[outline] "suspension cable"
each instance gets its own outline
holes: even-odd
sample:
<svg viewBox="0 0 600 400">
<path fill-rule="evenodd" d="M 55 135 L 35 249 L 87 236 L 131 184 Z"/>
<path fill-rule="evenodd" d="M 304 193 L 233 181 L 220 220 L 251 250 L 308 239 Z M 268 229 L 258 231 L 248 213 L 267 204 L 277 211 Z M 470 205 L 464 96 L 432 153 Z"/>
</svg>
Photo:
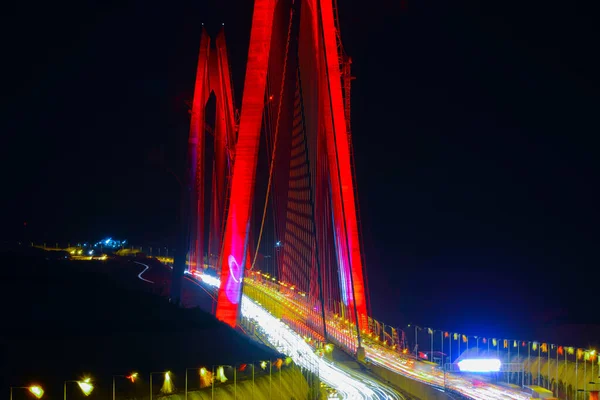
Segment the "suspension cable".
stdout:
<svg viewBox="0 0 600 400">
<path fill-rule="evenodd" d="M 256 250 L 254 255 L 252 264 L 250 269 L 253 270 L 257 259 L 264 227 L 270 191 L 272 185 L 273 169 L 274 167 L 280 118 L 286 77 L 288 52 L 289 52 L 290 40 L 293 17 L 293 9 L 291 9 L 288 27 L 286 47 L 284 54 L 284 61 L 280 91 L 279 103 L 276 120 L 271 159 L 269 169 L 269 176 L 266 193 L 258 240 L 257 241 Z"/>
</svg>

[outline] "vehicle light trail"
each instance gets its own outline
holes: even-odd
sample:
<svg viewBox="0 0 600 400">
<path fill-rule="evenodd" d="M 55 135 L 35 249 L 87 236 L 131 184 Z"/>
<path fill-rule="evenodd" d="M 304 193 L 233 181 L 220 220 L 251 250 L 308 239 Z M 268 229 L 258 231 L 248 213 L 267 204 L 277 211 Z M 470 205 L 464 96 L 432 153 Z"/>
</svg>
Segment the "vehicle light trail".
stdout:
<svg viewBox="0 0 600 400">
<path fill-rule="evenodd" d="M 141 280 L 152 284 L 155 282 L 146 279 L 142 277 L 142 273 L 143 275 L 150 267 L 147 265 L 140 262 L 134 261 L 134 263 L 141 265 L 145 267 L 145 269 L 139 273 L 137 277 Z"/>
<path fill-rule="evenodd" d="M 436 367 L 427 367 L 421 363 L 415 364 L 414 360 L 400 356 L 398 353 L 379 344 L 364 341 L 362 345 L 365 349 L 367 361 L 414 380 L 445 390 L 452 391 L 473 399 L 482 400 L 486 399 L 495 400 L 507 399 L 518 400 L 529 400 L 529 395 L 519 390 L 486 383 L 475 385 L 470 378 L 455 374 L 447 373 L 444 380 L 444 371 Z M 276 287 L 267 285 L 258 281 L 248 280 L 247 283 L 259 289 L 279 303 L 287 307 L 288 311 L 295 312 L 298 317 L 303 318 L 310 312 L 300 300 L 291 298 L 278 291 Z M 352 328 L 345 325 L 330 315 L 327 324 L 328 333 L 339 340 L 343 338 L 343 343 L 350 344 L 356 342 L 356 335 Z"/>
<path fill-rule="evenodd" d="M 336 391 L 344 399 L 366 399 L 403 400 L 402 396 L 394 390 L 367 377 L 355 371 L 346 371 L 333 363 L 318 356 L 303 338 L 286 325 L 248 297 L 243 294 L 241 306 L 242 316 L 256 321 L 263 330 L 269 342 L 279 351 L 291 357 L 295 363 L 318 374 L 321 380 Z M 205 284 L 214 287 L 218 287 L 220 283 L 218 279 L 204 274 L 199 276 Z"/>
</svg>

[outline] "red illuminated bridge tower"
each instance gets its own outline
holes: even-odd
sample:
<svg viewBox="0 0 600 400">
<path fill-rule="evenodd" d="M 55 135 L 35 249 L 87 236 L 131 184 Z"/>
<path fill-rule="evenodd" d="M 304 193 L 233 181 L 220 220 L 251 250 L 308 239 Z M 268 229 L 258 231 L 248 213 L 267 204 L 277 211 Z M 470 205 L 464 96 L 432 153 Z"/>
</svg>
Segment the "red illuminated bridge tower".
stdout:
<svg viewBox="0 0 600 400">
<path fill-rule="evenodd" d="M 202 262 L 204 237 L 209 237 L 209 255 L 217 253 L 219 258 L 211 264 L 219 270 L 221 283 L 216 310 L 216 317 L 233 327 L 238 323 L 243 279 L 249 269 L 258 270 L 281 284 L 281 290 L 291 290 L 302 295 L 318 317 L 313 323 L 326 334 L 324 320 L 327 313 L 339 315 L 356 324 L 358 333 L 369 330 L 369 311 L 365 269 L 362 255 L 358 207 L 350 130 L 350 60 L 345 54 L 340 40 L 336 6 L 334 0 L 255 0 L 239 120 L 235 114 L 224 39 L 221 33 L 217 39 L 216 50 L 212 49 L 205 31 L 202 36 L 190 135 L 190 174 L 197 183 L 193 205 L 190 263 L 192 269 Z M 202 181 L 207 163 L 201 160 L 204 154 L 204 109 L 212 90 L 217 100 L 214 136 L 215 146 L 211 185 Z M 262 264 L 261 249 L 267 245 L 274 249 L 270 270 Z M 203 190 L 211 186 L 211 207 L 205 207 Z M 210 215 L 210 232 L 204 232 L 203 214 L 206 210 Z M 258 171 L 264 165 L 264 178 Z"/>
</svg>

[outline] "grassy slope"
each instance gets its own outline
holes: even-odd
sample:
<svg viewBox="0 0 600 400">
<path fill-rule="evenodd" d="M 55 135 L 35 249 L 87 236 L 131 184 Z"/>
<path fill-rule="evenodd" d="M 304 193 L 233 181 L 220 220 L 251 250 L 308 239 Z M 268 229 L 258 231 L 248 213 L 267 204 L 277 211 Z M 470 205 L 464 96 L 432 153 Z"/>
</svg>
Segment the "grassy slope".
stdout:
<svg viewBox="0 0 600 400">
<path fill-rule="evenodd" d="M 275 353 L 257 344 L 214 319 L 211 315 L 196 309 L 182 309 L 169 304 L 166 299 L 145 291 L 136 276 L 138 270 L 129 263 L 107 263 L 49 261 L 39 257 L 2 253 L 0 257 L 0 296 L 3 312 L 0 334 L 0 378 L 4 386 L 25 384 L 34 379 L 62 390 L 61 382 L 66 379 L 75 379 L 89 372 L 103 388 L 110 388 L 111 374 L 118 374 L 135 369 L 143 374 L 168 369 L 182 377 L 184 368 L 203 365 L 243 363 L 277 357 Z"/>
</svg>

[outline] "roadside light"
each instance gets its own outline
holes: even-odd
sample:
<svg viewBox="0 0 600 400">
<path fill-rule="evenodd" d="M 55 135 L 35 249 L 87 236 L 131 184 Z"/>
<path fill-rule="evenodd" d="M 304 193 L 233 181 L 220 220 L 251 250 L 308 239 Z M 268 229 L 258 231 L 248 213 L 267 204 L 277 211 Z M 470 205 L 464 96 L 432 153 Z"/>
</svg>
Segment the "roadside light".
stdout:
<svg viewBox="0 0 600 400">
<path fill-rule="evenodd" d="M 85 396 L 89 396 L 92 392 L 94 388 L 93 384 L 91 382 L 90 378 L 85 378 L 85 379 L 76 382 L 84 394 Z"/>
<path fill-rule="evenodd" d="M 40 386 L 36 385 L 33 385 L 29 387 L 28 386 L 28 390 L 38 399 L 42 397 L 44 393 L 44 391 Z"/>
</svg>

